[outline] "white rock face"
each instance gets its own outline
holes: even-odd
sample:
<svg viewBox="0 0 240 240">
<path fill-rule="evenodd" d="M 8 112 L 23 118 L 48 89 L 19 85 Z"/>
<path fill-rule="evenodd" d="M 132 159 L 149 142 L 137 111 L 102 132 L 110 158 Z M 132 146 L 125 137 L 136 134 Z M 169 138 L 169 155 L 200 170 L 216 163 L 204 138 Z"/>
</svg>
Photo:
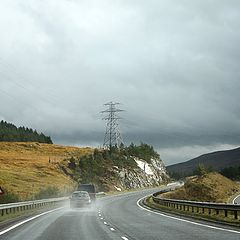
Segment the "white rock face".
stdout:
<svg viewBox="0 0 240 240">
<path fill-rule="evenodd" d="M 151 168 L 147 162 L 146 164 L 146 162 L 141 160 L 135 159 L 136 162 L 139 168 L 141 168 L 145 173 L 149 175 L 153 175 L 153 172 Z"/>
<path fill-rule="evenodd" d="M 156 159 L 152 158 L 150 163 L 148 163 L 142 159 L 134 158 L 134 159 L 138 165 L 139 166 L 133 169 L 117 168 L 112 169 L 116 175 L 119 182 L 118 186 L 116 187 L 123 189 L 139 188 L 148 187 L 158 186 L 160 185 L 165 181 L 169 179 L 169 177 L 166 172 L 166 169 L 162 160 L 160 159 Z"/>
</svg>

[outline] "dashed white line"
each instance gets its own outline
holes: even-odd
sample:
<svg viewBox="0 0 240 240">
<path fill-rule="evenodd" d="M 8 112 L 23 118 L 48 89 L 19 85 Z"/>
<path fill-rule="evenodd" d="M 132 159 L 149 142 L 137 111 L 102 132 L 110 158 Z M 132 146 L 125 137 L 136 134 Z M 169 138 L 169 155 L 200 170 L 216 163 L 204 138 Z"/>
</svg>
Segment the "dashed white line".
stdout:
<svg viewBox="0 0 240 240">
<path fill-rule="evenodd" d="M 128 240 L 128 238 L 124 236 L 120 237 L 124 240 Z"/>
<path fill-rule="evenodd" d="M 139 207 L 144 210 L 161 216 L 176 220 L 184 222 L 191 223 L 191 224 L 200 226 L 209 228 L 217 230 L 229 232 L 234 233 L 240 234 L 240 232 L 238 231 L 233 230 L 229 229 L 222 228 L 209 225 L 199 223 L 188 220 L 182 219 L 175 217 L 160 213 L 161 212 L 156 212 L 146 208 L 142 207 L 139 202 L 143 200 L 143 199 L 147 197 L 146 196 L 144 197 L 139 199 L 137 202 L 138 207 Z"/>
<path fill-rule="evenodd" d="M 105 218 L 101 217 L 100 219 L 103 220 Z"/>
<path fill-rule="evenodd" d="M 40 214 L 25 220 L 14 225 L 0 232 L 0 235 L 2 235 L 22 225 L 33 220 L 49 213 L 62 209 L 64 207 L 59 207 L 61 208 L 54 209 Z"/>
<path fill-rule="evenodd" d="M 107 225 L 107 222 L 104 222 L 105 225 Z"/>
<path fill-rule="evenodd" d="M 115 229 L 111 227 L 110 229 L 111 231 L 115 231 Z"/>
</svg>

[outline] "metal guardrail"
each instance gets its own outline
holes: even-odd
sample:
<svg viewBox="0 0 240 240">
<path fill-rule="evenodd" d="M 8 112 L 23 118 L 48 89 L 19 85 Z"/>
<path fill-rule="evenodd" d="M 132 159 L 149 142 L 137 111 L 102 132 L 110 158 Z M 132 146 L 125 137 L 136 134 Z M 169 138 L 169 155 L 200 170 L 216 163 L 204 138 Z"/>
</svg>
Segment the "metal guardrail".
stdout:
<svg viewBox="0 0 240 240">
<path fill-rule="evenodd" d="M 182 211 L 190 211 L 193 213 L 200 213 L 204 214 L 206 213 L 209 215 L 215 214 L 218 215 L 222 212 L 223 212 L 225 217 L 229 217 L 230 214 L 234 216 L 234 219 L 238 219 L 240 215 L 240 205 L 229 204 L 219 203 L 202 202 L 188 201 L 183 200 L 169 199 L 159 197 L 157 196 L 161 194 L 170 191 L 168 190 L 164 190 L 153 194 L 152 197 L 153 201 L 156 203 L 169 208 L 173 208 Z"/>
<path fill-rule="evenodd" d="M 12 203 L 4 204 L 0 204 L 0 216 L 2 216 L 6 214 L 14 213 L 28 210 L 38 208 L 45 206 L 53 206 L 60 203 L 65 201 L 69 199 L 69 197 L 63 197 L 59 198 L 53 198 L 49 199 L 37 200 L 21 202 Z"/>
</svg>

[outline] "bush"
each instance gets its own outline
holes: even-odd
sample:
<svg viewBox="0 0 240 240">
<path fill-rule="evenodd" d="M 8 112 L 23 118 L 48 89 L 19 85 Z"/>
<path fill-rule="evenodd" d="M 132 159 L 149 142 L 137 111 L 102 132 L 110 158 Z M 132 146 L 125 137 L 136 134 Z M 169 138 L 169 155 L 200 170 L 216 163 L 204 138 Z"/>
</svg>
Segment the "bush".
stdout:
<svg viewBox="0 0 240 240">
<path fill-rule="evenodd" d="M 125 150 L 130 156 L 134 156 L 144 160 L 150 164 L 151 158 L 158 158 L 160 157 L 158 153 L 155 151 L 154 150 L 153 146 L 147 145 L 149 144 L 142 143 L 138 146 L 131 143 L 130 146 L 125 148 Z"/>
<path fill-rule="evenodd" d="M 205 165 L 200 163 L 199 165 L 198 163 L 198 165 L 194 171 L 193 174 L 200 176 L 206 175 L 208 173 L 212 172 L 212 168 L 210 167 L 205 167 Z"/>
<path fill-rule="evenodd" d="M 238 167 L 229 167 L 222 169 L 220 173 L 224 176 L 233 180 L 240 180 L 240 166 L 236 166 Z"/>
<path fill-rule="evenodd" d="M 35 199 L 40 199 L 51 198 L 58 197 L 59 195 L 59 189 L 55 186 L 48 186 L 47 188 L 41 189 L 40 190 L 35 196 Z"/>
<path fill-rule="evenodd" d="M 19 201 L 19 197 L 15 194 L 10 192 L 5 192 L 5 193 L 4 195 L 0 195 L 0 202 L 1 204 L 10 203 L 17 202 Z"/>
<path fill-rule="evenodd" d="M 68 167 L 71 169 L 75 169 L 76 167 L 75 159 L 72 157 L 69 159 Z"/>
</svg>

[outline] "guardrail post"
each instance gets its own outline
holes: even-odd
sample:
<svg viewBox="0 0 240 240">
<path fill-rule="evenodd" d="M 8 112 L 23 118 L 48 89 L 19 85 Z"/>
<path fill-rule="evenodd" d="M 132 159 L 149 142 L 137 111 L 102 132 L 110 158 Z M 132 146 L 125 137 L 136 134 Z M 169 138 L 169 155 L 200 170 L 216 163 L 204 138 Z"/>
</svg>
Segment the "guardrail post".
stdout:
<svg viewBox="0 0 240 240">
<path fill-rule="evenodd" d="M 234 218 L 237 219 L 238 219 L 238 214 L 236 209 L 234 212 Z"/>
<path fill-rule="evenodd" d="M 2 217 L 4 214 L 4 209 L 2 209 L 1 214 Z"/>
<path fill-rule="evenodd" d="M 216 213 L 218 216 L 219 212 L 219 209 L 216 209 Z"/>
<path fill-rule="evenodd" d="M 224 210 L 225 214 L 225 217 L 229 216 L 228 215 L 228 211 L 226 210 Z"/>
<path fill-rule="evenodd" d="M 203 206 L 202 211 L 203 215 L 205 211 L 204 207 Z"/>
<path fill-rule="evenodd" d="M 208 214 L 211 215 L 211 208 L 208 209 Z"/>
</svg>

